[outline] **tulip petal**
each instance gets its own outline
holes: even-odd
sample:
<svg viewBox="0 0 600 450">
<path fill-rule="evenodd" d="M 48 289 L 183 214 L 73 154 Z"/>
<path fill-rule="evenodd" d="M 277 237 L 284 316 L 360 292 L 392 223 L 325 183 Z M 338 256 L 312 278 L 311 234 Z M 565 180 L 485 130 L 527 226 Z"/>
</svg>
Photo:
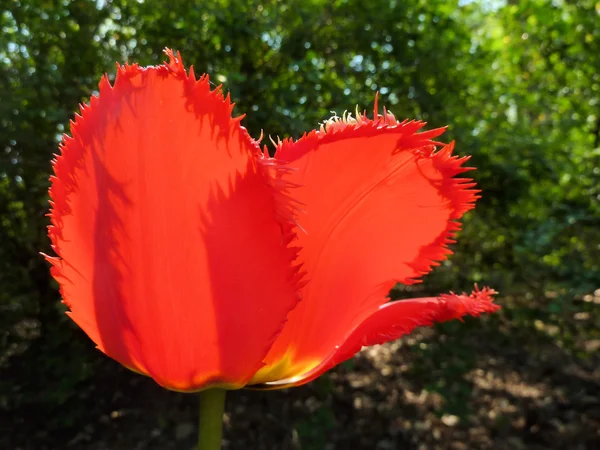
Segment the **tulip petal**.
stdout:
<svg viewBox="0 0 600 450">
<path fill-rule="evenodd" d="M 298 221 L 305 232 L 298 232 L 299 260 L 307 274 L 307 283 L 301 292 L 303 300 L 289 315 L 289 320 L 265 360 L 266 366 L 253 378 L 252 383 L 264 383 L 305 373 L 320 365 L 354 328 L 387 301 L 388 292 L 396 283 L 413 284 L 451 253 L 446 246 L 460 227 L 456 220 L 472 207 L 477 196 L 470 179 L 454 177 L 467 169 L 461 166 L 469 158 L 452 156 L 453 143 L 437 150 L 439 144 L 431 139 L 443 133 L 443 129 L 419 132 L 425 123 L 413 121 L 398 122 L 387 112 L 377 116 L 377 120 L 370 120 L 360 113 L 356 119 L 335 118 L 297 141 L 287 140 L 279 144 L 275 157 L 295 170 L 280 173 L 284 180 L 298 187 L 293 190 L 294 197 L 306 212 L 298 215 Z"/>
<path fill-rule="evenodd" d="M 66 136 L 56 159 L 50 192 L 52 200 L 50 235 L 57 258 L 48 257 L 71 316 L 103 352 L 132 369 L 154 378 L 161 385 L 176 390 L 191 391 L 213 386 L 240 388 L 261 367 L 263 358 L 285 323 L 286 315 L 298 302 L 298 267 L 292 266 L 297 251 L 286 246 L 294 238 L 290 224 L 292 211 L 284 182 L 272 180 L 269 174 L 280 170 L 275 162 L 263 156 L 258 145 L 231 114 L 233 106 L 218 88 L 211 91 L 207 75 L 197 80 L 192 69 L 187 74 L 180 59 L 168 51 L 170 63 L 144 69 L 134 64 L 120 67 L 113 87 L 104 76 L 98 94 L 71 125 L 72 137 Z"/>
<path fill-rule="evenodd" d="M 478 316 L 483 313 L 491 313 L 500 309 L 499 305 L 492 303 L 492 297 L 497 293 L 493 290 L 486 287 L 481 290 L 477 289 L 469 295 L 444 294 L 437 298 L 433 297 L 394 301 L 384 304 L 357 326 L 348 336 L 321 364 L 311 371 L 298 377 L 265 384 L 264 388 L 271 389 L 302 385 L 315 379 L 328 370 L 354 356 L 362 347 L 385 343 L 399 338 L 410 333 L 417 327 L 426 326 L 461 318 L 467 315 Z"/>
</svg>

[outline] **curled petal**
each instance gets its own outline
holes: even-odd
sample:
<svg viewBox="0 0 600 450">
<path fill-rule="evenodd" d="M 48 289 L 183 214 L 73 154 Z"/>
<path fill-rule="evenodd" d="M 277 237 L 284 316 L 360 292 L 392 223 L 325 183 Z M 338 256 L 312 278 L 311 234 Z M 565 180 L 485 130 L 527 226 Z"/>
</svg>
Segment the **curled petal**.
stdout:
<svg viewBox="0 0 600 450">
<path fill-rule="evenodd" d="M 286 182 L 271 180 L 270 172 L 277 174 L 279 166 L 265 157 L 240 123 L 241 118 L 231 118 L 233 104 L 218 89 L 211 91 L 207 75 L 197 80 L 191 69 L 187 74 L 180 59 L 168 51 L 169 63 L 145 69 L 133 64 L 120 67 L 113 87 L 105 76 L 100 83 L 99 96 L 91 99 L 71 125 L 72 137 L 65 136 L 60 155 L 56 158 L 50 191 L 52 202 L 50 236 L 58 258 L 48 257 L 72 318 L 105 353 L 130 368 L 152 377 L 163 386 L 187 392 L 213 386 L 241 388 L 261 366 L 261 362 L 285 322 L 286 315 L 297 303 L 298 268 L 292 265 L 297 252 L 285 244 L 293 240 L 291 207 L 285 194 Z"/>
<path fill-rule="evenodd" d="M 394 340 L 412 332 L 416 328 L 422 326 L 430 326 L 437 322 L 444 322 L 455 319 L 460 319 L 465 316 L 478 316 L 483 313 L 490 313 L 499 310 L 500 306 L 492 302 L 495 291 L 487 287 L 481 290 L 477 289 L 469 295 L 444 294 L 439 297 L 421 298 L 389 302 L 380 307 L 354 328 L 340 345 L 338 345 L 322 363 L 309 372 L 296 377 L 265 384 L 262 388 L 271 389 L 302 385 L 315 379 L 328 370 L 350 358 L 363 347 L 380 344 Z"/>
<path fill-rule="evenodd" d="M 252 383 L 262 383 L 302 375 L 320 365 L 354 328 L 386 302 L 389 291 L 396 283 L 413 284 L 451 253 L 447 247 L 459 227 L 457 220 L 473 206 L 478 194 L 471 179 L 456 177 L 467 169 L 462 166 L 468 158 L 453 156 L 453 144 L 443 146 L 434 140 L 444 129 L 421 131 L 425 123 L 415 121 L 398 122 L 388 111 L 375 117 L 374 121 L 359 113 L 355 119 L 347 115 L 327 121 L 321 129 L 307 134 L 297 141 L 287 140 L 279 144 L 276 157 L 291 169 L 281 173 L 282 179 L 294 185 L 293 195 L 305 212 L 298 215 L 297 220 L 305 232 L 298 232 L 299 260 L 307 274 L 307 283 L 301 290 L 303 301 L 289 315 L 289 321 L 266 358 L 266 366 L 253 378 Z"/>
</svg>

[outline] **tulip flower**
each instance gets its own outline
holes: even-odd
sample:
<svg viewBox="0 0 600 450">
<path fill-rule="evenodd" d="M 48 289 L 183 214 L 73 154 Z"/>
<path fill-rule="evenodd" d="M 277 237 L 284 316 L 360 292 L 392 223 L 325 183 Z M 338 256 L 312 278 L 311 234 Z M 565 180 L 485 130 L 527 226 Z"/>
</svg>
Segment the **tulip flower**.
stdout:
<svg viewBox="0 0 600 450">
<path fill-rule="evenodd" d="M 210 408 L 222 411 L 222 391 L 241 388 L 274 389 L 306 384 L 366 346 L 395 340 L 417 327 L 497 310 L 491 289 L 390 302 L 387 294 L 396 283 L 413 284 L 451 254 L 447 247 L 459 227 L 458 219 L 473 206 L 478 194 L 471 179 L 459 177 L 468 158 L 453 155 L 453 144 L 444 145 L 434 140 L 445 131 L 441 128 L 423 131 L 424 122 L 396 120 L 387 110 L 368 119 L 366 112 L 332 118 L 299 139 L 279 140 L 273 159 L 241 125 L 241 117 L 232 118 L 233 105 L 219 88 L 211 89 L 208 76 L 197 77 L 184 68 L 180 55 L 167 50 L 168 63 L 143 69 L 136 64 L 119 66 L 114 84 L 102 77 L 98 92 L 71 124 L 71 137 L 65 136 L 55 160 L 50 190 L 51 206 L 49 234 L 56 257 L 47 256 L 70 316 L 104 353 L 130 369 L 151 377 L 164 388 L 185 392 L 204 391 Z"/>
</svg>

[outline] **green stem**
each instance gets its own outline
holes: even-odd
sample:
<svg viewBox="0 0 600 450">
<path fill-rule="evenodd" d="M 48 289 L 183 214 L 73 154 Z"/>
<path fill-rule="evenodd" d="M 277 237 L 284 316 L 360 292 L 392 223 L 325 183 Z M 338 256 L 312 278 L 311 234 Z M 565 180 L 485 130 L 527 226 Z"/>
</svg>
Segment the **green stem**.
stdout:
<svg viewBox="0 0 600 450">
<path fill-rule="evenodd" d="M 199 436 L 197 450 L 220 450 L 222 441 L 222 426 L 225 403 L 226 390 L 213 388 L 200 392 L 199 427 Z"/>
</svg>

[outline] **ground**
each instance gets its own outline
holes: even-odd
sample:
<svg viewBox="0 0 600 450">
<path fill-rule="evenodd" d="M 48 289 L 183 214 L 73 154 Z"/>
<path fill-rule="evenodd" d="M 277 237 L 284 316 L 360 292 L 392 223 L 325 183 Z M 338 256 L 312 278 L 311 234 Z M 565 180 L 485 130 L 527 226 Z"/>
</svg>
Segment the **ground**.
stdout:
<svg viewBox="0 0 600 450">
<path fill-rule="evenodd" d="M 363 350 L 357 357 L 309 385 L 287 390 L 266 392 L 240 391 L 228 393 L 223 446 L 226 450 L 251 449 L 457 449 L 560 449 L 579 450 L 600 448 L 600 290 L 591 295 L 553 309 L 552 295 L 536 302 L 526 296 L 499 298 L 505 309 L 493 317 L 470 319 L 419 331 L 396 342 Z M 197 396 L 164 391 L 150 379 L 131 373 L 106 357 L 94 354 L 90 367 L 73 388 L 72 379 L 67 387 L 68 395 L 58 395 L 62 386 L 55 380 L 39 387 L 35 396 L 24 394 L 33 387 L 27 379 L 35 368 L 26 365 L 26 353 L 12 356 L 0 371 L 3 393 L 0 405 L 0 448 L 15 450 L 85 449 L 92 450 L 194 449 L 197 407 Z"/>
</svg>

